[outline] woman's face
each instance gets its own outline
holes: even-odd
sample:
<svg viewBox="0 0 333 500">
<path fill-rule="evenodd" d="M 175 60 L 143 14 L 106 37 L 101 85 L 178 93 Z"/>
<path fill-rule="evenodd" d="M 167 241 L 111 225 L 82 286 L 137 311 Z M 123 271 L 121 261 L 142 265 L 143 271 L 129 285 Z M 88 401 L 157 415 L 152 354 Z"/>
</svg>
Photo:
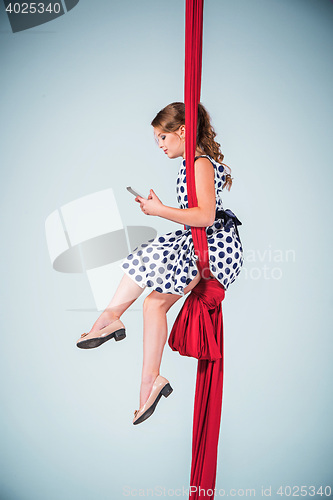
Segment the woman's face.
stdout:
<svg viewBox="0 0 333 500">
<path fill-rule="evenodd" d="M 182 125 L 177 131 L 171 133 L 169 132 L 165 132 L 158 127 L 154 127 L 154 133 L 156 137 L 158 142 L 158 146 L 163 149 L 164 153 L 170 158 L 176 158 L 182 156 L 184 157 L 185 149 L 185 126 Z"/>
</svg>

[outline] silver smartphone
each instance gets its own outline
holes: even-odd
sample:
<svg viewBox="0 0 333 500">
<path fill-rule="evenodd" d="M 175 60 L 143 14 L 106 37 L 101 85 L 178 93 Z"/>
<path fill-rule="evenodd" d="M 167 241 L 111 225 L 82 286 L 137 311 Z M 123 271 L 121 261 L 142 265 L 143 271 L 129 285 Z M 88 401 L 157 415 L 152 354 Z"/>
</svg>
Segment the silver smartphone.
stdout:
<svg viewBox="0 0 333 500">
<path fill-rule="evenodd" d="M 148 199 L 142 195 L 135 190 L 131 188 L 133 187 L 128 186 L 126 189 L 132 194 L 135 196 L 140 196 L 141 198 Z"/>
</svg>

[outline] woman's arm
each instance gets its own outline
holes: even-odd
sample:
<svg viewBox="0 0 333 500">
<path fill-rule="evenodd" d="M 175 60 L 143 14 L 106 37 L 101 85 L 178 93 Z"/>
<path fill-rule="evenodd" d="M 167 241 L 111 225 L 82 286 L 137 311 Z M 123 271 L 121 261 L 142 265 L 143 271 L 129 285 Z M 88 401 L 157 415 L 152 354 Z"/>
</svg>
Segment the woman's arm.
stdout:
<svg viewBox="0 0 333 500">
<path fill-rule="evenodd" d="M 212 225 L 215 219 L 216 201 L 214 177 L 215 174 L 213 164 L 206 158 L 199 158 L 194 162 L 195 182 L 197 196 L 198 206 L 193 208 L 183 209 L 175 208 L 163 205 L 160 209 L 158 215 L 161 217 L 178 223 L 195 227 L 207 227 Z"/>
</svg>

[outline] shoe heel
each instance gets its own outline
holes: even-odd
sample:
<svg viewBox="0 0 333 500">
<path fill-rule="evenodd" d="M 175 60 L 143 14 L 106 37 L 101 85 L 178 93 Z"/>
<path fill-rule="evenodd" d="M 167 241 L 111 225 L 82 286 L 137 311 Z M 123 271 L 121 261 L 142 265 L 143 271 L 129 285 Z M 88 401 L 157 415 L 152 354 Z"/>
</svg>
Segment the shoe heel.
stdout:
<svg viewBox="0 0 333 500">
<path fill-rule="evenodd" d="M 121 330 L 117 330 L 114 335 L 115 341 L 119 341 L 125 338 L 126 336 L 125 329 L 119 329 Z"/>
<path fill-rule="evenodd" d="M 163 395 L 163 396 L 167 397 L 171 394 L 173 390 L 169 383 L 167 383 L 161 391 L 161 392 Z"/>
</svg>

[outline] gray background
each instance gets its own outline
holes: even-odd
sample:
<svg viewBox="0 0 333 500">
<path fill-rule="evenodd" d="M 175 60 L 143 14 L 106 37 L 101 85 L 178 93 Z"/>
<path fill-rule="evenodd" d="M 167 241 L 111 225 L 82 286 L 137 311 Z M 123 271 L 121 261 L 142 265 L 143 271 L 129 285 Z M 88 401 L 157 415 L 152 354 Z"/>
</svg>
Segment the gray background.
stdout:
<svg viewBox="0 0 333 500">
<path fill-rule="evenodd" d="M 127 486 L 139 495 L 139 489 L 166 487 L 165 496 L 176 496 L 170 490 L 189 486 L 196 360 L 179 356 L 166 345 L 161 370 L 175 388 L 171 398 L 163 399 L 152 418 L 140 426 L 132 425 L 133 411 L 138 408 L 142 357 L 142 297 L 122 317 L 128 332 L 124 342 L 110 342 L 95 350 L 81 351 L 74 345 L 82 332 L 89 330 L 98 315 L 85 274 L 58 274 L 50 264 L 44 232 L 45 219 L 55 208 L 80 197 L 112 186 L 124 224 L 152 225 L 161 234 L 182 227 L 174 222 L 144 215 L 125 188 L 128 184 L 147 194 L 152 187 L 165 205 L 177 206 L 175 186 L 180 159 L 171 161 L 155 146 L 150 120 L 169 102 L 183 99 L 184 55 L 184 1 L 131 0 L 90 2 L 82 0 L 72 11 L 42 26 L 13 34 L 1 3 L 1 240 L 2 335 L 1 354 L 1 500 L 98 500 L 122 498 Z M 280 498 L 275 491 L 279 486 L 332 485 L 332 393 L 331 262 L 332 234 L 330 229 L 332 170 L 331 160 L 332 114 L 332 40 L 333 2 L 326 0 L 206 0 L 204 14 L 203 78 L 201 100 L 210 112 L 227 164 L 231 167 L 235 185 L 224 196 L 224 208 L 231 208 L 243 223 L 240 230 L 246 257 L 242 273 L 230 287 L 223 303 L 225 349 L 223 405 L 216 488 L 256 488 L 256 496 L 261 496 L 261 487 L 273 486 L 271 498 Z M 183 298 L 168 313 L 169 331 L 182 305 Z"/>
</svg>

